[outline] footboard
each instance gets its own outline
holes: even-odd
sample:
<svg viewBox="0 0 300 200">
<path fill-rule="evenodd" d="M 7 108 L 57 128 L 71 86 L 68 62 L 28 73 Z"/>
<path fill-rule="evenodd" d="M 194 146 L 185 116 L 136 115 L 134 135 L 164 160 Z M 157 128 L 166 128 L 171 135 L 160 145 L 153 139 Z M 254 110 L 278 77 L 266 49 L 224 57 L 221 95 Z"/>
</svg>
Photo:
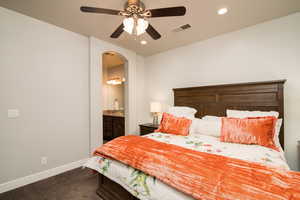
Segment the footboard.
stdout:
<svg viewBox="0 0 300 200">
<path fill-rule="evenodd" d="M 98 178 L 99 186 L 97 190 L 97 194 L 104 200 L 139 200 L 135 197 L 121 186 L 103 175 L 99 173 L 98 174 Z"/>
</svg>

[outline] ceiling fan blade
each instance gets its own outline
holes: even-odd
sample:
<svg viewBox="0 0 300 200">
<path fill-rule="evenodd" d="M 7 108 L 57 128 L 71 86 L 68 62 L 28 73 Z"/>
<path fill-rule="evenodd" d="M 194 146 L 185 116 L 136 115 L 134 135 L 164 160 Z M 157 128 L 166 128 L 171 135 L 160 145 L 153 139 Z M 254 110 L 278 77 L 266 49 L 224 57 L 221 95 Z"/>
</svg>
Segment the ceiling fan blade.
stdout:
<svg viewBox="0 0 300 200">
<path fill-rule="evenodd" d="M 176 7 L 162 8 L 154 9 L 150 9 L 151 15 L 151 17 L 163 17 L 180 16 L 184 16 L 186 13 L 186 8 L 183 6 L 179 6 L 181 7 Z"/>
<path fill-rule="evenodd" d="M 114 31 L 116 32 L 112 33 L 113 34 L 109 37 L 114 38 L 118 38 L 124 31 L 124 27 L 123 23 Z"/>
<path fill-rule="evenodd" d="M 106 14 L 113 15 L 119 15 L 120 11 L 119 10 L 107 9 L 103 8 L 89 7 L 83 6 L 81 8 L 80 6 L 80 10 L 83 12 L 94 13 Z"/>
<path fill-rule="evenodd" d="M 147 27 L 146 31 L 154 40 L 157 40 L 161 38 L 161 36 L 151 24 L 149 24 L 148 29 Z"/>
</svg>

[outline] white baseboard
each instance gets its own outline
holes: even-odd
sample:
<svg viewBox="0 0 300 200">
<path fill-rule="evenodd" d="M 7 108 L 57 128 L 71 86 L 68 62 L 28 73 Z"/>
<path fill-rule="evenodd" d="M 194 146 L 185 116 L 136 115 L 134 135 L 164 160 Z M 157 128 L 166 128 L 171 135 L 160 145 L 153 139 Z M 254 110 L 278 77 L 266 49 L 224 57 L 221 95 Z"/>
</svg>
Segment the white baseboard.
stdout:
<svg viewBox="0 0 300 200">
<path fill-rule="evenodd" d="M 17 188 L 22 186 L 26 185 L 45 179 L 62 173 L 68 171 L 82 166 L 87 160 L 88 159 L 85 159 L 81 160 L 74 162 L 61 166 L 44 171 L 34 174 L 20 178 L 1 184 L 0 185 L 0 193 L 3 193 Z"/>
</svg>

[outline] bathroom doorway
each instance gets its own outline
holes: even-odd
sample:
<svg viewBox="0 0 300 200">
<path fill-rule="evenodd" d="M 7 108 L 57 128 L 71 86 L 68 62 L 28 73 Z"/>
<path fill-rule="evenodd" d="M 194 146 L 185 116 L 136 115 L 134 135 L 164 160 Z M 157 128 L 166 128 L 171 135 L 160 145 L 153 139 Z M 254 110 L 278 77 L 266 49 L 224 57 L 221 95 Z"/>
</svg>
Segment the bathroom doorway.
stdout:
<svg viewBox="0 0 300 200">
<path fill-rule="evenodd" d="M 107 142 L 115 138 L 125 135 L 125 119 L 126 108 L 126 104 L 127 78 L 127 60 L 123 56 L 118 53 L 114 52 L 105 52 L 102 56 L 102 104 L 103 126 L 103 143 Z"/>
</svg>

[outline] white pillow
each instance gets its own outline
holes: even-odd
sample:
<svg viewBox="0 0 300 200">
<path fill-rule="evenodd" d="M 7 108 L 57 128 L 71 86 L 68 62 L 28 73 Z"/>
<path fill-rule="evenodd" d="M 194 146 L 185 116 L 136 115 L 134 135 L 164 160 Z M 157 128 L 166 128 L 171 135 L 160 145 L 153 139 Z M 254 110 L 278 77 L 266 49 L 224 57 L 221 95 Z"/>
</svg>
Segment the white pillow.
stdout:
<svg viewBox="0 0 300 200">
<path fill-rule="evenodd" d="M 202 120 L 214 121 L 218 121 L 221 122 L 222 117 L 214 116 L 207 115 L 203 117 L 202 116 Z"/>
<path fill-rule="evenodd" d="M 226 114 L 227 112 L 227 117 L 241 118 L 254 117 L 262 117 L 273 116 L 277 118 L 279 117 L 279 113 L 275 111 L 266 112 L 262 111 L 248 111 L 232 110 L 228 110 L 227 108 Z"/>
<path fill-rule="evenodd" d="M 193 118 L 192 124 L 190 128 L 190 135 L 196 135 L 198 134 L 212 136 L 216 137 L 220 137 L 221 133 L 221 121 L 204 120 L 202 119 L 195 118 L 194 120 Z"/>
<path fill-rule="evenodd" d="M 196 115 L 197 110 L 193 108 L 187 107 L 174 106 L 169 108 L 168 113 L 173 115 L 177 117 L 184 117 L 190 119 L 194 119 L 195 117 L 195 113 Z"/>
</svg>

